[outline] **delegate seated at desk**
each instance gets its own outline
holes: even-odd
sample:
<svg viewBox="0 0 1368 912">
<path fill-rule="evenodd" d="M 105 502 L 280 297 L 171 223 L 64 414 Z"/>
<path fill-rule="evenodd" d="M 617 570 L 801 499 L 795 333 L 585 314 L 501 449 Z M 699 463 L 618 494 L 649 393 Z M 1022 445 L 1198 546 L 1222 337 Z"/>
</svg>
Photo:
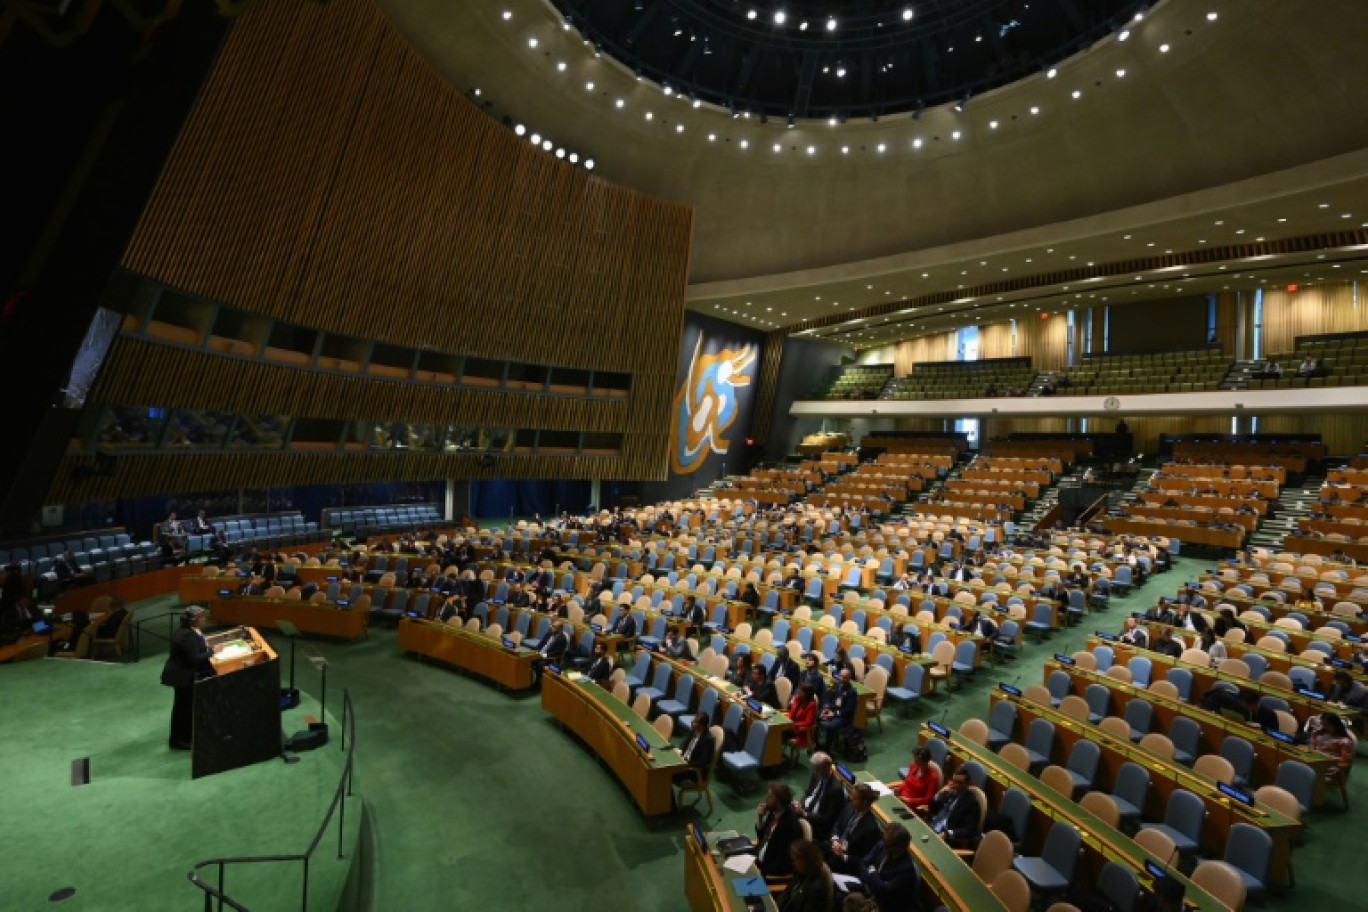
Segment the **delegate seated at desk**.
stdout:
<svg viewBox="0 0 1368 912">
<path fill-rule="evenodd" d="M 752 667 L 750 680 L 742 691 L 742 695 L 776 709 L 781 709 L 775 684 L 770 680 L 763 665 L 756 664 Z"/>
<path fill-rule="evenodd" d="M 827 912 L 831 909 L 835 890 L 831 872 L 824 861 L 820 850 L 815 844 L 804 839 L 792 841 L 788 849 L 794 875 L 776 901 L 779 912 Z"/>
<path fill-rule="evenodd" d="M 537 682 L 540 682 L 541 674 L 546 666 L 558 664 L 569 648 L 569 640 L 564 631 L 564 625 L 558 621 L 553 624 L 545 640 L 541 645 L 539 650 L 539 657 L 532 662 L 532 670 Z"/>
<path fill-rule="evenodd" d="M 902 824 L 895 821 L 886 826 L 878 843 L 861 859 L 853 875 L 859 878 L 861 887 L 874 901 L 879 912 L 917 912 L 916 896 L 920 875 L 910 852 L 911 834 Z"/>
<path fill-rule="evenodd" d="M 715 744 L 706 715 L 700 713 L 694 715 L 691 720 L 689 735 L 679 750 L 682 759 L 688 764 L 688 768 L 674 774 L 674 781 L 706 779 L 715 751 Z"/>
<path fill-rule="evenodd" d="M 955 772 L 946 786 L 942 788 L 931 802 L 928 813 L 932 829 L 953 847 L 970 847 L 978 834 L 980 810 L 977 800 L 970 791 L 968 772 L 961 769 Z"/>
<path fill-rule="evenodd" d="M 833 869 L 844 873 L 853 874 L 859 860 L 865 857 L 878 841 L 880 831 L 878 822 L 871 810 L 878 795 L 868 783 L 859 783 L 851 789 L 847 805 L 833 826 L 831 839 L 826 847 L 829 861 Z"/>
<path fill-rule="evenodd" d="M 593 681 L 603 687 L 608 687 L 613 670 L 613 663 L 607 652 L 606 644 L 600 641 L 594 644 L 593 657 L 591 664 L 586 674 Z"/>
<path fill-rule="evenodd" d="M 853 722 L 858 698 L 851 683 L 851 672 L 849 668 L 843 668 L 840 673 L 840 677 L 827 694 L 818 715 L 817 746 L 829 751 L 834 750 L 839 743 L 842 734 Z"/>
<path fill-rule="evenodd" d="M 757 819 L 756 865 L 766 878 L 780 878 L 789 876 L 793 871 L 790 844 L 803 838 L 793 806 L 792 791 L 785 783 L 774 782 L 769 785 L 764 801 L 757 808 Z"/>
<path fill-rule="evenodd" d="M 831 838 L 833 828 L 845 805 L 845 792 L 841 782 L 834 772 L 832 759 L 828 754 L 818 751 L 811 756 L 812 774 L 801 801 L 795 803 L 795 814 L 809 822 L 814 842 L 820 845 L 827 843 Z"/>
</svg>

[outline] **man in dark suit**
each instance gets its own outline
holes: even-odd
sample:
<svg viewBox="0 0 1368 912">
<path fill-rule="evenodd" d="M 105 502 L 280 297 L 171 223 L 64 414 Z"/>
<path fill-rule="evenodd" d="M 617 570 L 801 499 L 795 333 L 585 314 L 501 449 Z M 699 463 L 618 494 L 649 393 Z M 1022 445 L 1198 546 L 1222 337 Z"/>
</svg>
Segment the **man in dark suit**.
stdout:
<svg viewBox="0 0 1368 912">
<path fill-rule="evenodd" d="M 106 617 L 102 619 L 96 631 L 96 638 L 106 639 L 114 636 L 117 632 L 124 619 L 130 613 L 122 599 L 114 599 L 112 603 L 113 609 Z"/>
<path fill-rule="evenodd" d="M 637 627 L 636 622 L 630 611 L 624 609 L 614 624 L 610 632 L 620 636 L 627 640 L 634 638 L 637 634 Z"/>
<path fill-rule="evenodd" d="M 928 812 L 929 819 L 933 830 L 953 846 L 970 846 L 978 834 L 980 819 L 980 810 L 977 800 L 971 793 L 968 773 L 961 768 L 953 774 L 950 780 L 931 801 Z"/>
<path fill-rule="evenodd" d="M 776 682 L 781 678 L 787 678 L 791 680 L 795 693 L 796 691 L 801 670 L 797 664 L 790 656 L 786 645 L 779 645 L 776 649 L 776 658 L 769 670 L 769 680 Z"/>
<path fill-rule="evenodd" d="M 779 701 L 776 687 L 769 678 L 763 665 L 757 663 L 752 668 L 750 681 L 745 689 L 743 694 L 756 701 L 777 709 Z"/>
<path fill-rule="evenodd" d="M 605 687 L 609 687 L 613 668 L 613 664 L 607 653 L 606 644 L 602 642 L 595 642 L 593 649 L 593 658 L 586 675 L 596 683 Z"/>
<path fill-rule="evenodd" d="M 237 594 L 243 596 L 260 596 L 264 591 L 261 584 L 256 577 L 249 576 L 238 588 Z"/>
<path fill-rule="evenodd" d="M 710 728 L 710 720 L 704 714 L 696 714 L 691 719 L 689 735 L 679 750 L 681 756 L 690 769 L 677 772 L 674 777 L 675 781 L 693 779 L 699 775 L 706 778 L 714 756 L 715 745 Z"/>
<path fill-rule="evenodd" d="M 552 624 L 551 630 L 539 650 L 540 656 L 531 663 L 538 683 L 542 672 L 547 665 L 558 664 L 569 647 L 569 639 L 565 632 L 563 623 L 558 621 Z"/>
<path fill-rule="evenodd" d="M 834 825 L 845 806 L 845 791 L 840 780 L 833 771 L 833 761 L 829 755 L 819 751 L 811 756 L 812 775 L 802 798 L 795 807 L 796 813 L 810 823 L 815 844 L 824 845 L 830 841 Z"/>
<path fill-rule="evenodd" d="M 900 823 L 893 821 L 883 831 L 881 841 L 860 861 L 855 873 L 864 889 L 875 902 L 879 912 L 915 912 L 919 873 L 910 853 L 911 833 Z"/>
<path fill-rule="evenodd" d="M 192 748 L 193 728 L 193 704 L 194 684 L 201 679 L 214 676 L 216 672 L 210 660 L 212 653 L 201 631 L 206 613 L 204 607 L 192 606 L 183 611 L 180 628 L 172 635 L 169 655 L 162 672 L 161 683 L 174 689 L 174 697 L 169 742 L 172 750 L 188 750 Z"/>
<path fill-rule="evenodd" d="M 756 863 L 764 877 L 782 878 L 793 874 L 793 869 L 790 847 L 793 842 L 803 838 L 801 828 L 792 807 L 792 792 L 788 785 L 781 782 L 772 782 L 769 786 L 765 799 L 758 807 L 756 851 Z"/>
<path fill-rule="evenodd" d="M 851 683 L 851 674 L 849 668 L 843 668 L 836 683 L 827 691 L 818 715 L 817 747 L 824 748 L 829 751 L 834 750 L 839 741 L 841 732 L 853 723 L 856 707 L 857 695 Z"/>
<path fill-rule="evenodd" d="M 842 873 L 852 873 L 857 862 L 868 854 L 879 841 L 880 827 L 871 809 L 877 798 L 877 794 L 871 786 L 861 782 L 851 789 L 847 805 L 835 822 L 827 849 L 829 864 L 833 870 Z"/>
</svg>

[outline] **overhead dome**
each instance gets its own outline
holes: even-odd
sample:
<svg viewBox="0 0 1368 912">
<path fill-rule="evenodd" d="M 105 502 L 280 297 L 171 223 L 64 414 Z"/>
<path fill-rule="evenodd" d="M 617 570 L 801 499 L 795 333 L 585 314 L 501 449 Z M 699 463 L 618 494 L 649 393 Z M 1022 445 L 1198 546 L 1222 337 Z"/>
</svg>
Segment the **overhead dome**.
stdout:
<svg viewBox="0 0 1368 912">
<path fill-rule="evenodd" d="M 800 118 L 874 117 L 959 101 L 1046 69 L 1117 30 L 1152 4 L 1139 0 L 808 0 L 551 0 L 569 22 L 601 51 L 614 57 L 636 73 L 682 95 L 744 113 Z"/>
</svg>

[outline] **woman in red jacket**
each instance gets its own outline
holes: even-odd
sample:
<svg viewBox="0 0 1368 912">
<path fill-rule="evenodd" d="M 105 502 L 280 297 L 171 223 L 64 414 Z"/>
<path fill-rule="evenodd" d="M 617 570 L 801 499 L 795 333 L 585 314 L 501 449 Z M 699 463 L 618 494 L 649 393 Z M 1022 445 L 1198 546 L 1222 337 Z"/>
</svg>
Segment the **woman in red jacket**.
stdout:
<svg viewBox="0 0 1368 912">
<path fill-rule="evenodd" d="M 924 812 L 940 786 L 940 774 L 932 762 L 930 752 L 925 748 L 920 748 L 914 752 L 914 763 L 909 767 L 906 779 L 895 788 L 896 795 L 914 812 Z"/>
<path fill-rule="evenodd" d="M 813 734 L 816 722 L 817 704 L 814 691 L 810 684 L 802 683 L 790 702 L 787 713 L 793 726 L 795 746 L 810 749 L 813 743 Z"/>
</svg>

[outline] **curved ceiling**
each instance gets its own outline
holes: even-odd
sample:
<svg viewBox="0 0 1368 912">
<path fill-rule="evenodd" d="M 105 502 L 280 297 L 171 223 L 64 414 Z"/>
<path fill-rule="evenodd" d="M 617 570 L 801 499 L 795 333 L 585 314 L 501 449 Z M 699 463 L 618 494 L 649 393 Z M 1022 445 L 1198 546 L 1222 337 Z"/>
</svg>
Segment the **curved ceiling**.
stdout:
<svg viewBox="0 0 1368 912">
<path fill-rule="evenodd" d="M 731 111 L 783 118 L 837 118 L 886 116 L 950 102 L 966 103 L 973 96 L 1045 70 L 1116 30 L 1150 5 L 1143 0 L 823 0 L 551 0 L 575 30 L 637 74 L 673 91 Z"/>
<path fill-rule="evenodd" d="M 594 158 L 604 177 L 696 207 L 690 306 L 763 329 L 800 330 L 840 312 L 850 321 L 842 341 L 869 344 L 868 322 L 886 320 L 890 303 L 993 286 L 989 271 L 1028 278 L 1033 307 L 1082 291 L 1054 278 L 1062 265 L 1135 261 L 1159 250 L 1199 254 L 1204 246 L 1236 250 L 1247 235 L 1273 242 L 1368 223 L 1368 93 L 1362 92 L 1360 48 L 1368 45 L 1368 24 L 1359 0 L 1162 0 L 1143 16 L 1047 71 L 972 98 L 961 113 L 948 103 L 912 116 L 767 123 L 662 88 L 597 49 L 546 0 L 498 0 L 489 4 L 451 4 L 435 0 L 378 0 L 402 32 L 454 84 L 472 91 L 490 113 Z M 1015 299 L 999 292 L 955 313 L 961 325 Z M 935 324 L 909 323 L 888 331 L 917 335 Z M 1330 248 L 1318 255 L 1347 262 L 1356 253 Z M 1233 253 L 1221 272 L 1247 275 Z"/>
</svg>

